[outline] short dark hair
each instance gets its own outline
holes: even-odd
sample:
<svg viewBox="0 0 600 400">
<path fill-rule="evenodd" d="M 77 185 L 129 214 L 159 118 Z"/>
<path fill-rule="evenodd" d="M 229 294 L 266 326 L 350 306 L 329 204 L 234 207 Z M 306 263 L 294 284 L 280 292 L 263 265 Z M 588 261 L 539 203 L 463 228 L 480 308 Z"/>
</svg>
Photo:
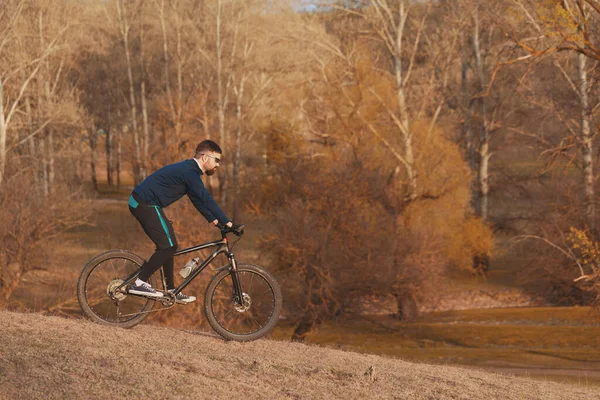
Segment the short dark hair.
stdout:
<svg viewBox="0 0 600 400">
<path fill-rule="evenodd" d="M 204 140 L 197 145 L 196 150 L 196 157 L 205 152 L 213 152 L 217 153 L 222 154 L 222 151 L 219 145 L 215 142 L 211 140 Z"/>
</svg>

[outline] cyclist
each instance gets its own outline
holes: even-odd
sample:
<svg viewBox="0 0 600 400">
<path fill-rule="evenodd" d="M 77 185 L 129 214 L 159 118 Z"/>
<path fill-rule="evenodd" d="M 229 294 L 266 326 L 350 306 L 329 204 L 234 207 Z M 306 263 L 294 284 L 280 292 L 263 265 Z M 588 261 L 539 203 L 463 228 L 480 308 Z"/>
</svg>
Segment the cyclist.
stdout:
<svg viewBox="0 0 600 400">
<path fill-rule="evenodd" d="M 194 157 L 190 159 L 163 167 L 150 175 L 134 189 L 129 199 L 129 210 L 141 225 L 144 231 L 156 246 L 156 250 L 149 260 L 143 264 L 139 276 L 129 289 L 129 293 L 151 297 L 163 297 L 163 293 L 152 288 L 148 281 L 151 275 L 163 265 L 168 290 L 173 291 L 175 287 L 174 280 L 174 274 L 173 255 L 177 249 L 177 243 L 171 222 L 166 217 L 163 209 L 187 194 L 195 207 L 209 222 L 217 226 L 226 226 L 233 230 L 236 228 L 221 209 L 205 187 L 201 179 L 202 175 L 213 175 L 218 167 L 221 160 L 222 151 L 219 145 L 211 140 L 204 140 L 198 144 Z M 197 299 L 193 296 L 188 296 L 181 293 L 176 295 L 176 303 L 191 303 Z"/>
</svg>

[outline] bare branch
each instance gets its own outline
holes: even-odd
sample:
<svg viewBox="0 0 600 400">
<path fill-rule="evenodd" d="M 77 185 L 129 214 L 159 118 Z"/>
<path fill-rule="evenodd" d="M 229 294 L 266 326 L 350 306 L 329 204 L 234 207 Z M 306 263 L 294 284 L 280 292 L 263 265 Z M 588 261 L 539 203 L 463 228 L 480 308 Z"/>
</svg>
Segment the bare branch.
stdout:
<svg viewBox="0 0 600 400">
<path fill-rule="evenodd" d="M 520 241 L 528 239 L 533 239 L 540 240 L 544 242 L 559 251 L 568 258 L 572 260 L 576 263 L 579 268 L 582 275 L 584 275 L 584 271 L 582 266 L 577 259 L 572 253 L 567 251 L 556 244 L 552 242 L 548 239 L 544 237 L 533 235 L 523 235 L 515 237 L 515 240 Z"/>
<path fill-rule="evenodd" d="M 53 120 L 52 118 L 48 118 L 43 124 L 39 126 L 39 128 L 34 131 L 30 134 L 6 150 L 7 153 L 13 150 L 17 147 L 21 145 L 31 138 L 35 137 L 38 134 L 44 130 Z"/>
<path fill-rule="evenodd" d="M 386 104 L 379 94 L 374 91 L 370 86 L 368 89 L 370 93 L 372 93 L 378 101 L 384 108 L 388 114 L 390 116 L 405 138 L 409 136 L 410 134 L 402 123 L 398 118 L 390 107 Z"/>
</svg>

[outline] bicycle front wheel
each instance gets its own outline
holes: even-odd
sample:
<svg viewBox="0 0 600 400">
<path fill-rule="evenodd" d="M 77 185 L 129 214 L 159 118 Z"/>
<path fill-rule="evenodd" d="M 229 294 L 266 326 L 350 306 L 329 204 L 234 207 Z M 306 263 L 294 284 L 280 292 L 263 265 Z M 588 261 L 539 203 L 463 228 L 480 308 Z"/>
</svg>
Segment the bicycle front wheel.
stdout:
<svg viewBox="0 0 600 400">
<path fill-rule="evenodd" d="M 248 264 L 239 264 L 237 274 L 243 293 L 243 305 L 234 300 L 234 291 L 231 271 L 227 270 L 222 271 L 213 277 L 205 294 L 205 314 L 212 328 L 225 339 L 241 341 L 250 341 L 263 337 L 276 325 L 282 306 L 282 296 L 280 288 L 274 277 L 262 267 Z"/>
<path fill-rule="evenodd" d="M 90 319 L 103 325 L 116 326 L 124 328 L 130 328 L 140 323 L 148 316 L 148 312 L 152 309 L 156 301 L 148 298 L 127 294 L 124 288 L 117 290 L 124 280 L 140 269 L 144 259 L 135 254 L 124 250 L 111 250 L 100 254 L 89 261 L 83 269 L 77 285 L 77 296 L 82 310 Z M 156 280 L 153 274 L 149 283 L 156 288 Z"/>
</svg>

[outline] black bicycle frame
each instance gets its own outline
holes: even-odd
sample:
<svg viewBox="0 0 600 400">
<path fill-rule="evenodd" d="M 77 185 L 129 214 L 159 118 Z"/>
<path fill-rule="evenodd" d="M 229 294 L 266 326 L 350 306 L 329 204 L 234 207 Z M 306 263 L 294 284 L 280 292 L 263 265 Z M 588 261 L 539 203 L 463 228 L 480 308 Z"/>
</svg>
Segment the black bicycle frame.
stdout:
<svg viewBox="0 0 600 400">
<path fill-rule="evenodd" d="M 224 253 L 229 260 L 230 263 L 219 269 L 229 268 L 231 272 L 233 286 L 234 290 L 233 294 L 236 302 L 241 305 L 243 303 L 242 290 L 237 274 L 237 266 L 235 258 L 230 249 L 228 238 L 223 235 L 222 240 L 213 241 L 177 251 L 173 255 L 173 257 L 212 247 L 217 247 L 200 265 L 173 291 L 173 295 L 177 295 L 216 258 L 219 254 Z M 126 279 L 117 289 L 118 290 L 130 283 L 138 276 L 140 271 L 136 271 Z M 164 273 L 161 268 L 161 273 L 163 284 L 166 288 L 164 277 Z"/>
<path fill-rule="evenodd" d="M 212 247 L 216 247 L 216 249 L 196 268 L 192 272 L 174 291 L 173 294 L 175 295 L 179 293 L 197 276 L 220 254 L 223 253 L 227 256 L 230 261 L 233 260 L 232 268 L 235 263 L 233 255 L 230 251 L 228 240 L 226 237 L 220 240 L 209 242 L 196 246 L 195 246 L 175 252 L 173 256 L 177 256 L 208 248 Z M 234 283 L 234 288 L 237 288 Z"/>
</svg>

